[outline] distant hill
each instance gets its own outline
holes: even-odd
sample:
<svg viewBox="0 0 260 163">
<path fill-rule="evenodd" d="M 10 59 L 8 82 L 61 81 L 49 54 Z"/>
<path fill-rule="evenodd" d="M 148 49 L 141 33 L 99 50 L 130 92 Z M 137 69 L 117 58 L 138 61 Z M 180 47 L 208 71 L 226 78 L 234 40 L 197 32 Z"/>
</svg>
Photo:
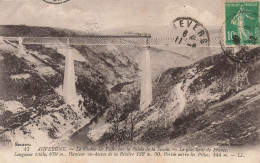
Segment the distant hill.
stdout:
<svg viewBox="0 0 260 163">
<path fill-rule="evenodd" d="M 77 31 L 66 29 L 59 28 L 45 27 L 32 26 L 20 25 L 0 25 L 0 34 L 1 36 L 12 37 L 53 37 L 67 37 L 72 36 L 70 37 L 76 36 L 80 36 L 88 34 L 86 33 L 81 31 Z"/>
</svg>

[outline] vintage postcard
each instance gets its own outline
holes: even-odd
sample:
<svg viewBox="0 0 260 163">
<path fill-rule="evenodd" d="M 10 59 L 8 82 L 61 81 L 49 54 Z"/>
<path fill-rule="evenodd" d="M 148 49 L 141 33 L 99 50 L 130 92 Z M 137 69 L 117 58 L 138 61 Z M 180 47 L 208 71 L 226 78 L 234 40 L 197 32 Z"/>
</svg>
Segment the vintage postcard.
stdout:
<svg viewBox="0 0 260 163">
<path fill-rule="evenodd" d="M 260 8 L 258 0 L 114 0 L 0 0 L 0 163 L 32 163 L 36 162 L 63 163 L 122 162 L 151 162 L 192 163 L 196 162 L 237 163 L 260 163 L 260 63 L 259 12 Z"/>
</svg>

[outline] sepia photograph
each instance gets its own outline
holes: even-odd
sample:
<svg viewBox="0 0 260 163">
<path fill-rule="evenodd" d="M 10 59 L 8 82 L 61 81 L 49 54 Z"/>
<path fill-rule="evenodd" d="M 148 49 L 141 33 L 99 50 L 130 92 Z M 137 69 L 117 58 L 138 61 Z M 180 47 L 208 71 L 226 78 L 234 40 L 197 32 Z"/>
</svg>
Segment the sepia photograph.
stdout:
<svg viewBox="0 0 260 163">
<path fill-rule="evenodd" d="M 213 162 L 260 163 L 260 66 L 259 13 L 260 9 L 258 0 L 0 0 L 0 163 L 22 163 L 47 162 L 51 163 L 128 162 L 169 162 L 174 163 Z"/>
</svg>

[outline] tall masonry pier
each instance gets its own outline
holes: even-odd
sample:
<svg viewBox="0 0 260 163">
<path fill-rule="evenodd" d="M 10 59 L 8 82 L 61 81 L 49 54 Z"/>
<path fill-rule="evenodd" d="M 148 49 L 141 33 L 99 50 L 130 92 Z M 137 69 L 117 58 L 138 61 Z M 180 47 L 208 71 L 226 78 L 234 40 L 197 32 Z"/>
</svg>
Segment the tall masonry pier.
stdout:
<svg viewBox="0 0 260 163">
<path fill-rule="evenodd" d="M 63 85 L 63 96 L 66 103 L 71 104 L 75 103 L 76 99 L 76 93 L 75 76 L 74 61 L 73 48 L 72 48 L 68 46 L 66 47 L 67 51 L 65 59 L 65 71 Z"/>
<path fill-rule="evenodd" d="M 142 72 L 141 77 L 141 91 L 140 104 L 140 108 L 141 110 L 144 109 L 150 105 L 152 101 L 152 87 L 151 70 L 151 66 L 150 51 L 149 46 L 145 46 L 143 52 L 141 62 L 141 68 Z"/>
</svg>

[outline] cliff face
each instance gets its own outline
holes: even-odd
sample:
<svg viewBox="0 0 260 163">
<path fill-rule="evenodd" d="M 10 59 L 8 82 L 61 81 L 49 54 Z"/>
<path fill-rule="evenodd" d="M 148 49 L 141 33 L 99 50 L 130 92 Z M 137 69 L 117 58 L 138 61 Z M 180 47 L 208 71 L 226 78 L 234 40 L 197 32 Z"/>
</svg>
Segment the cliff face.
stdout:
<svg viewBox="0 0 260 163">
<path fill-rule="evenodd" d="M 129 97 L 128 92 L 137 88 L 139 78 L 138 76 L 139 70 L 138 65 L 134 60 L 134 56 L 138 55 L 142 51 L 136 47 L 126 48 L 128 47 L 104 46 L 72 46 L 73 50 L 75 62 L 77 97 L 80 102 L 76 105 L 66 105 L 63 100 L 62 93 L 62 87 L 63 81 L 66 49 L 60 46 L 26 45 L 27 54 L 23 56 L 17 55 L 17 44 L 8 41 L 0 45 L 0 67 L 0 73 L 1 77 L 0 82 L 0 106 L 1 110 L 0 115 L 0 139 L 2 143 L 27 140 L 32 143 L 40 143 L 40 142 L 57 144 L 68 141 L 72 134 L 109 110 L 115 99 L 123 106 L 123 101 Z M 110 89 L 122 83 L 124 84 L 120 90 L 114 91 Z M 58 37 L 64 34 L 56 31 Z M 32 31 L 39 30 L 33 28 Z M 10 33 L 14 33 L 13 28 Z M 25 31 L 22 29 L 17 32 Z"/>
</svg>

